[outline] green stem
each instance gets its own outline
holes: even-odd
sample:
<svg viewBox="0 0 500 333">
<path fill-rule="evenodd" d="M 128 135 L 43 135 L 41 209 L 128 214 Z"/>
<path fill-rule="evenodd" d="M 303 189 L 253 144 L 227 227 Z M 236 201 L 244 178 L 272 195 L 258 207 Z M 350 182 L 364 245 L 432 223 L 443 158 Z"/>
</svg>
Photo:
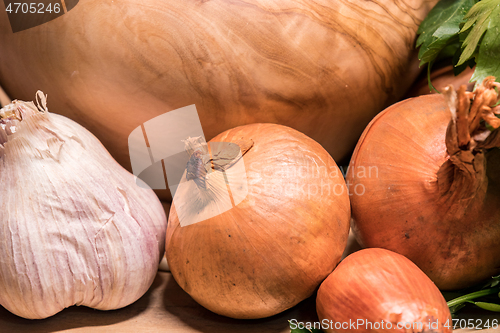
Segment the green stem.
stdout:
<svg viewBox="0 0 500 333">
<path fill-rule="evenodd" d="M 447 302 L 448 307 L 452 307 L 472 300 L 481 297 L 498 293 L 500 292 L 500 287 L 496 287 L 496 288 L 485 289 L 458 297 Z"/>
<path fill-rule="evenodd" d="M 427 72 L 427 76 L 428 84 L 430 89 L 435 91 L 436 93 L 440 93 L 433 85 L 431 81 L 431 68 L 433 64 L 433 61 L 431 61 L 428 63 Z"/>
</svg>

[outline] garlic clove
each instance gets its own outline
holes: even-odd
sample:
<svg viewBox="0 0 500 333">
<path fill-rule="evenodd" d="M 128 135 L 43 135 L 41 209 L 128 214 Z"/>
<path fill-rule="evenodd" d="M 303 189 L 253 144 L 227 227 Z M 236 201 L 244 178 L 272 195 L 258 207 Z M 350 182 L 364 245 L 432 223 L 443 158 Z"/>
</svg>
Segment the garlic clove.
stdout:
<svg viewBox="0 0 500 333">
<path fill-rule="evenodd" d="M 164 235 L 166 231 L 166 218 L 162 205 L 152 190 L 137 185 L 135 177 L 120 166 L 90 132 L 68 118 L 47 112 L 44 95 L 39 94 L 40 101 L 38 107 L 31 103 L 16 101 L 12 103 L 22 118 L 11 131 L 4 131 L 3 156 L 0 151 L 0 264 L 0 304 L 16 315 L 31 319 L 48 317 L 71 305 L 83 305 L 102 310 L 121 308 L 134 302 L 146 292 L 152 283 L 164 252 Z"/>
</svg>

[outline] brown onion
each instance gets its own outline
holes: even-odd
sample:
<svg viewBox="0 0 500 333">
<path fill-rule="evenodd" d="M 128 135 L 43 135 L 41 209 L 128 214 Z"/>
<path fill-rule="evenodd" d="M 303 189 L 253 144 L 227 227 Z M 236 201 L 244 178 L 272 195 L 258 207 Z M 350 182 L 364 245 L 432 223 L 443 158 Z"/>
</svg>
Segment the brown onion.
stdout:
<svg viewBox="0 0 500 333">
<path fill-rule="evenodd" d="M 255 124 L 235 128 L 219 135 L 210 142 L 231 142 L 252 141 L 253 145 L 243 156 L 249 193 L 242 202 L 225 212 L 197 223 L 185 226 L 180 226 L 179 216 L 192 209 L 194 214 L 204 214 L 222 201 L 218 193 L 221 188 L 208 176 L 203 178 L 198 192 L 193 189 L 197 186 L 193 181 L 191 190 L 184 193 L 179 189 L 175 194 L 167 229 L 167 257 L 172 274 L 181 287 L 203 306 L 216 313 L 235 318 L 262 318 L 282 312 L 310 296 L 340 261 L 348 237 L 350 214 L 349 199 L 342 174 L 329 154 L 317 143 L 300 132 L 284 126 L 271 124 Z M 206 201 L 200 206 L 196 203 L 202 199 Z"/>
<path fill-rule="evenodd" d="M 318 316 L 325 332 L 451 332 L 453 325 L 450 313 L 445 300 L 439 290 L 427 276 L 414 264 L 402 255 L 383 249 L 372 248 L 362 250 L 347 256 L 319 287 L 316 301 Z"/>
<path fill-rule="evenodd" d="M 493 147 L 500 147 L 499 130 L 490 131 L 486 125 L 498 128 L 500 121 L 495 115 L 499 107 L 491 109 L 498 99 L 492 79 L 488 78 L 474 93 L 466 92 L 466 87 L 462 85 L 457 94 L 450 88 L 447 93 L 447 102 L 442 95 L 428 95 L 406 100 L 392 106 L 375 118 L 364 132 L 353 155 L 347 177 L 348 185 L 352 191 L 351 201 L 353 218 L 353 230 L 360 244 L 366 247 L 382 247 L 402 254 L 414 262 L 442 289 L 456 289 L 466 287 L 500 273 L 500 178 L 499 150 Z"/>
<path fill-rule="evenodd" d="M 349 155 L 364 127 L 383 108 L 401 97 L 419 73 L 414 45 L 418 25 L 437 0 L 320 1 L 284 0 L 241 1 L 147 0 L 82 0 L 68 13 L 47 23 L 16 33 L 12 32 L 5 14 L 0 17 L 0 82 L 12 97 L 28 99 L 40 88 L 50 96 L 53 112 L 63 114 L 82 124 L 98 137 L 119 163 L 131 170 L 127 138 L 132 131 L 146 121 L 164 113 L 187 105 L 196 104 L 207 140 L 226 130 L 240 125 L 258 122 L 278 123 L 295 128 L 316 140 L 337 160 Z"/>
</svg>

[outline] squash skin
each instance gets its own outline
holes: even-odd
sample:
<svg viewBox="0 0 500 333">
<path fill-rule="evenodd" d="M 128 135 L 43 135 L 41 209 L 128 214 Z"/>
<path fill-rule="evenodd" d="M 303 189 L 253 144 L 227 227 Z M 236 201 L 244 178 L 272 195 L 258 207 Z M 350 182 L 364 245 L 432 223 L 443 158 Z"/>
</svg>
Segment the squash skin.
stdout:
<svg viewBox="0 0 500 333">
<path fill-rule="evenodd" d="M 414 45 L 418 25 L 437 0 L 371 1 L 280 1 L 260 0 L 240 1 L 214 0 L 210 1 L 104 0 L 81 0 L 76 7 L 63 16 L 42 25 L 13 34 L 5 14 L 0 19 L 0 83 L 12 98 L 27 99 L 39 89 L 48 94 L 52 112 L 62 114 L 78 122 L 94 133 L 121 165 L 131 170 L 127 139 L 132 130 L 153 117 L 190 104 L 196 104 L 207 141 L 227 129 L 250 123 L 265 122 L 282 124 L 301 131 L 321 144 L 338 162 L 349 155 L 364 128 L 375 114 L 401 97 L 419 73 Z"/>
</svg>

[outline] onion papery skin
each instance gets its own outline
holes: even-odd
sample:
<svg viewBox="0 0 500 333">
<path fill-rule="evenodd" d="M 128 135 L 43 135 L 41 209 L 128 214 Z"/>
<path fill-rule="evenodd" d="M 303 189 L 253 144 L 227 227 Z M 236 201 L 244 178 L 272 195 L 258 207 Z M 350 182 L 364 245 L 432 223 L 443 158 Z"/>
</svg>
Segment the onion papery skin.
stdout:
<svg viewBox="0 0 500 333">
<path fill-rule="evenodd" d="M 388 250 L 376 248 L 371 248 L 358 251 L 346 257 L 321 285 L 318 291 L 316 302 L 318 317 L 322 323 L 328 322 L 328 328 L 324 332 L 435 332 L 451 332 L 453 326 L 450 313 L 445 300 L 437 287 L 415 264 L 403 256 Z M 398 323 L 402 325 L 409 324 L 411 328 L 398 327 Z M 335 328 L 335 323 L 345 326 Z M 343 323 L 357 323 L 353 326 Z"/>
<path fill-rule="evenodd" d="M 347 189 L 341 173 L 331 156 L 316 142 L 299 132 L 284 126 L 272 124 L 255 124 L 238 127 L 214 137 L 213 142 L 234 142 L 242 137 L 253 140 L 255 145 L 243 156 L 248 182 L 248 195 L 241 203 L 220 215 L 198 223 L 182 227 L 179 223 L 175 196 L 170 212 L 167 230 L 167 257 L 172 274 L 181 287 L 200 304 L 213 312 L 229 317 L 245 319 L 263 318 L 282 312 L 310 296 L 339 262 L 347 241 L 350 217 L 350 209 Z M 316 172 L 320 167 L 330 174 L 325 177 L 319 177 Z M 332 192 L 326 193 L 329 185 Z M 318 191 L 314 195 L 313 185 Z M 299 188 L 305 186 L 304 192 Z M 299 176 L 291 177 L 298 172 Z"/>
<path fill-rule="evenodd" d="M 365 130 L 354 152 L 346 179 L 349 188 L 353 191 L 351 201 L 353 219 L 352 228 L 359 243 L 365 247 L 381 247 L 397 252 L 409 258 L 431 278 L 440 289 L 447 290 L 464 288 L 500 273 L 500 213 L 499 150 L 495 148 L 486 154 L 486 174 L 476 193 L 456 199 L 463 187 L 458 186 L 458 190 L 440 189 L 439 179 L 449 186 L 454 181 L 454 167 L 447 167 L 450 159 L 445 142 L 445 138 L 451 115 L 443 95 L 427 95 L 406 100 L 391 106 L 376 117 Z M 372 169 L 371 176 L 359 172 L 370 167 L 377 168 L 377 173 Z"/>
<path fill-rule="evenodd" d="M 73 9 L 63 16 L 36 27 L 13 34 L 5 14 L 0 17 L 0 83 L 12 98 L 29 99 L 39 89 L 49 95 L 52 112 L 67 116 L 83 125 L 96 135 L 118 162 L 130 170 L 130 161 L 127 138 L 132 131 L 146 121 L 166 112 L 192 104 L 196 105 L 207 140 L 224 131 L 241 125 L 260 122 L 280 123 L 299 130 L 320 143 L 337 160 L 348 157 L 364 128 L 373 117 L 385 107 L 400 99 L 420 72 L 414 46 L 418 25 L 438 0 L 321 1 L 317 2 L 288 0 L 282 1 L 260 0 L 241 1 L 149 0 L 81 0 Z"/>
</svg>

